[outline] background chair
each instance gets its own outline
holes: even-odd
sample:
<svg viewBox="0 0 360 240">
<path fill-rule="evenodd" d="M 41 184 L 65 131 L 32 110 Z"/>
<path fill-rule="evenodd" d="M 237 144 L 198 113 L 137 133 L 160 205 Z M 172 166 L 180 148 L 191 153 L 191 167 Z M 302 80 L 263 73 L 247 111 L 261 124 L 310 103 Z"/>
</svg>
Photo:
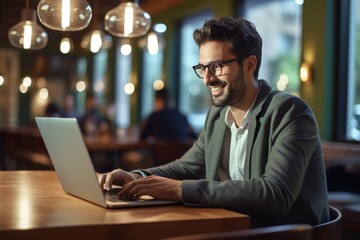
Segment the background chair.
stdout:
<svg viewBox="0 0 360 240">
<path fill-rule="evenodd" d="M 359 240 L 360 238 L 360 204 L 356 204 L 352 205 L 346 206 L 341 210 L 342 214 L 342 240 Z"/>
<path fill-rule="evenodd" d="M 342 215 L 340 211 L 334 207 L 331 206 L 329 207 L 330 221 L 322 224 L 317 225 L 313 227 L 313 231 L 311 239 L 314 240 L 340 240 L 341 238 L 341 233 Z"/>
<path fill-rule="evenodd" d="M 155 163 L 156 165 L 160 165 L 168 163 L 174 160 L 179 158 L 194 144 L 194 140 L 155 140 L 152 145 L 152 150 L 154 157 Z"/>
<path fill-rule="evenodd" d="M 249 229 L 245 230 L 221 232 L 200 234 L 188 235 L 171 238 L 166 239 L 168 240 L 215 240 L 232 240 L 236 239 L 245 240 L 310 240 L 312 232 L 312 226 L 307 224 L 292 224 L 290 225 L 285 225 L 268 227 Z"/>
</svg>

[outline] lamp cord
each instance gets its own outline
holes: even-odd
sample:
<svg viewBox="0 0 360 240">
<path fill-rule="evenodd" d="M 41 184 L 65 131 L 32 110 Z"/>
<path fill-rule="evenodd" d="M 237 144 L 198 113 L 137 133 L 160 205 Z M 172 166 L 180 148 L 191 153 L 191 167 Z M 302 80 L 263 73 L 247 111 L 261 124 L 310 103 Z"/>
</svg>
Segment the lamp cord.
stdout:
<svg viewBox="0 0 360 240">
<path fill-rule="evenodd" d="M 93 25 L 94 27 L 92 28 L 96 29 L 99 28 L 99 14 L 100 16 L 99 11 L 100 13 L 99 6 L 99 1 L 97 0 L 95 0 L 94 7 L 94 18 Z"/>
</svg>

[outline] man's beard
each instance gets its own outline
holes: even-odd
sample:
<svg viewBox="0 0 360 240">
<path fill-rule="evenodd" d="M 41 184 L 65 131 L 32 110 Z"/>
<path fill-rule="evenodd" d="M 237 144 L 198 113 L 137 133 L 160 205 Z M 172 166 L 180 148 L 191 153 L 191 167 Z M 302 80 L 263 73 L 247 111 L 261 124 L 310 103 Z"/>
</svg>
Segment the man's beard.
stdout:
<svg viewBox="0 0 360 240">
<path fill-rule="evenodd" d="M 223 93 L 219 96 L 212 96 L 213 105 L 217 107 L 223 107 L 231 105 L 242 100 L 245 94 L 246 90 L 246 85 L 244 80 L 242 79 L 244 78 L 240 78 L 241 82 L 240 81 L 240 85 L 236 91 L 235 89 L 230 87 L 231 86 L 227 84 L 225 88 L 223 89 Z"/>
<path fill-rule="evenodd" d="M 223 107 L 229 105 L 231 98 L 231 93 L 229 91 L 228 85 L 227 88 L 224 89 L 222 94 L 219 96 L 212 96 L 213 104 L 214 106 L 219 107 Z"/>
</svg>

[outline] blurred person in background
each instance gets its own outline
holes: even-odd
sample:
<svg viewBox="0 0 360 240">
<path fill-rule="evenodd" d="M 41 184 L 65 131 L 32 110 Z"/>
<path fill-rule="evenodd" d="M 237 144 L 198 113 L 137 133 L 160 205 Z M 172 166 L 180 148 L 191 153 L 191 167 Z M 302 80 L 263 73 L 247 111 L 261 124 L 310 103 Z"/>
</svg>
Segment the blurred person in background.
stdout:
<svg viewBox="0 0 360 240">
<path fill-rule="evenodd" d="M 141 129 L 140 138 L 143 140 L 147 139 L 164 140 L 181 140 L 192 139 L 196 137 L 194 132 L 185 115 L 169 105 L 171 101 L 168 90 L 164 88 L 155 92 L 154 107 L 154 111 L 149 115 Z"/>
<path fill-rule="evenodd" d="M 107 118 L 106 114 L 101 111 L 97 101 L 94 96 L 89 96 L 86 100 L 85 112 L 79 119 L 79 125 L 82 132 L 86 137 L 113 137 L 113 127 L 111 121 Z"/>
<path fill-rule="evenodd" d="M 45 111 L 45 116 L 48 117 L 61 117 L 62 113 L 62 110 L 58 103 L 57 103 L 53 101 L 52 101 L 46 106 Z"/>
<path fill-rule="evenodd" d="M 63 104 L 63 108 L 62 117 L 71 118 L 79 118 L 79 114 L 77 112 L 75 108 L 75 103 L 74 98 L 72 94 L 68 94 L 64 97 Z"/>
</svg>

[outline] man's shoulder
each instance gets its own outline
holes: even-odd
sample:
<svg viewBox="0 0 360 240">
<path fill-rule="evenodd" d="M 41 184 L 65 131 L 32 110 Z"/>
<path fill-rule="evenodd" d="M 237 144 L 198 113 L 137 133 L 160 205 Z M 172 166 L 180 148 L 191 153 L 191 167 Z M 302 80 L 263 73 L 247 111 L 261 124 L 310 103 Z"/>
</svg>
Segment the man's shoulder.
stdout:
<svg viewBox="0 0 360 240">
<path fill-rule="evenodd" d="M 292 105 L 307 106 L 307 104 L 304 99 L 296 95 L 294 95 L 289 93 L 276 90 L 272 90 L 270 96 L 272 96 L 272 103 L 277 105 L 280 104 Z"/>
<path fill-rule="evenodd" d="M 290 102 L 294 104 L 301 105 L 307 105 L 305 101 L 303 99 L 296 95 L 286 92 L 278 90 L 271 88 L 269 84 L 264 80 L 260 80 L 262 83 L 262 87 L 258 98 L 258 102 L 261 106 L 264 103 L 268 102 L 268 104 L 277 106 L 280 104 L 284 103 L 289 104 Z"/>
<path fill-rule="evenodd" d="M 254 108 L 256 112 L 265 111 L 269 113 L 274 112 L 272 111 L 279 112 L 286 112 L 290 110 L 302 112 L 302 111 L 310 109 L 311 110 L 310 106 L 300 97 L 290 93 L 282 91 L 277 90 L 272 88 L 266 83 L 264 83 L 262 88 Z"/>
</svg>

